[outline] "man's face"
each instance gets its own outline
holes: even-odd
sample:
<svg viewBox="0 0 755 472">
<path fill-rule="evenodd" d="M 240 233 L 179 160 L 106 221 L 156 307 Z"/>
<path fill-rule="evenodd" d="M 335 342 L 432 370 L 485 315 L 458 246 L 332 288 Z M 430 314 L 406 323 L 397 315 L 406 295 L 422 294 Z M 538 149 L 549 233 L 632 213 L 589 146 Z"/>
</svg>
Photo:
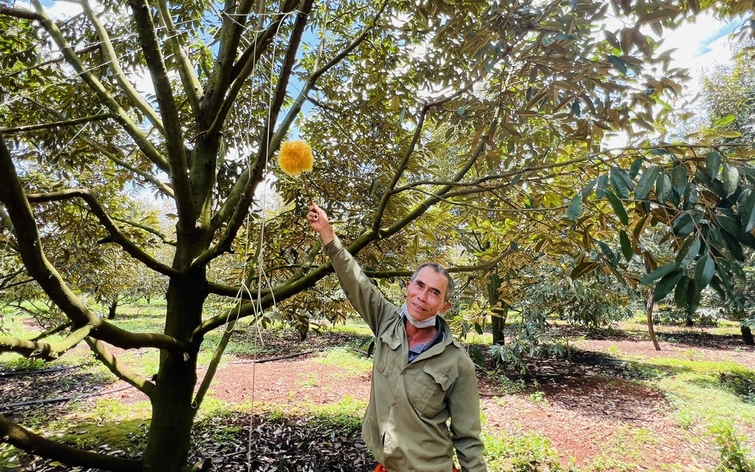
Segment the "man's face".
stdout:
<svg viewBox="0 0 755 472">
<path fill-rule="evenodd" d="M 447 310 L 452 305 L 444 300 L 447 289 L 448 281 L 446 277 L 442 274 L 429 267 L 424 267 L 419 272 L 414 280 L 407 285 L 407 308 L 411 316 L 418 321 L 423 321 Z"/>
</svg>

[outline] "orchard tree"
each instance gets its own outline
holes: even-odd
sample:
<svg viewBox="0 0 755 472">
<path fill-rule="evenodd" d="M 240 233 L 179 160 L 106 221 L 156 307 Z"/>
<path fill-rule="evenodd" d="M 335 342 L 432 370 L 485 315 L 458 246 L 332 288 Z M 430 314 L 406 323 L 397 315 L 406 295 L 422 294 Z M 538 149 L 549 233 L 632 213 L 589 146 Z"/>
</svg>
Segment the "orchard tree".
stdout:
<svg viewBox="0 0 755 472">
<path fill-rule="evenodd" d="M 0 416 L 0 437 L 19 448 L 69 464 L 114 470 L 171 472 L 202 467 L 188 464 L 193 419 L 212 379 L 213 368 L 199 383 L 196 360 L 205 335 L 236 319 L 257 316 L 276 303 L 288 311 L 308 303 L 305 293 L 333 270 L 304 219 L 308 202 L 300 177 L 281 174 L 273 163 L 282 141 L 303 136 L 313 147 L 317 164 L 306 180 L 315 199 L 327 209 L 349 251 L 358 256 L 369 275 L 380 278 L 406 277 L 417 262 L 432 258 L 481 281 L 500 268 L 513 248 L 583 252 L 577 266 L 584 273 L 602 261 L 619 275 L 617 252 L 593 251 L 601 236 L 619 232 L 623 256 L 643 255 L 638 238 L 648 223 L 670 225 L 681 248 L 673 277 L 700 265 L 704 280 L 725 289 L 740 249 L 722 234 L 706 260 L 699 260 L 702 235 L 688 245 L 681 240 L 703 232 L 703 222 L 750 213 L 735 209 L 735 201 L 749 202 L 743 165 L 743 156 L 723 149 L 711 150 L 703 168 L 696 147 L 666 144 L 609 154 L 599 146 L 607 132 L 645 133 L 664 120 L 671 108 L 667 100 L 680 90 L 686 72 L 668 67 L 670 55 L 653 39 L 706 7 L 723 16 L 751 14 L 752 2 L 696 2 L 556 0 L 546 1 L 482 2 L 441 0 L 321 2 L 298 0 L 209 3 L 132 0 L 127 3 L 80 1 L 81 11 L 67 18 L 53 18 L 39 0 L 32 0 L 32 10 L 3 3 L 0 7 L 0 55 L 3 127 L 0 133 L 0 196 L 3 237 L 17 246 L 24 270 L 72 323 L 65 338 L 55 343 L 0 337 L 0 351 L 53 360 L 83 340 L 112 372 L 150 397 L 152 416 L 144 455 L 135 459 L 106 456 L 59 445 Z M 66 248 L 53 243 L 85 217 L 92 226 L 85 244 L 117 248 L 167 280 L 165 326 L 162 333 L 134 333 L 119 328 L 94 313 L 60 255 Z M 147 220 L 128 214 L 124 199 L 138 188 L 174 203 L 175 238 Z M 148 348 L 160 350 L 159 372 L 153 380 L 114 356 L 112 348 Z M 278 192 L 286 207 L 272 213 L 260 196 L 269 187 Z M 681 171 L 666 171 L 672 165 L 686 169 L 685 180 L 701 172 L 712 193 L 696 184 L 682 186 Z M 635 243 L 626 243 L 629 204 L 637 215 Z M 676 207 L 681 201 L 723 209 L 700 214 Z M 209 298 L 227 298 L 227 310 L 219 314 L 206 308 Z M 173 254 L 168 262 L 152 244 L 165 245 Z"/>
</svg>

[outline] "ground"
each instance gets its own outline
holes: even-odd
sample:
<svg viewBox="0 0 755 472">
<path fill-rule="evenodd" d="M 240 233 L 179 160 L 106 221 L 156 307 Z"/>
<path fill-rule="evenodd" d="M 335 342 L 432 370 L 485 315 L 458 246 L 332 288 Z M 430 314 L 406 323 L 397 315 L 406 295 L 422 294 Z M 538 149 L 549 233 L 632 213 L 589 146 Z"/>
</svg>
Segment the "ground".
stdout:
<svg viewBox="0 0 755 472">
<path fill-rule="evenodd" d="M 665 334 L 659 352 L 643 336 L 609 336 L 602 339 L 583 339 L 572 343 L 569 358 L 533 361 L 527 377 L 509 373 L 505 383 L 489 364 L 477 371 L 486 430 L 492 434 L 540 434 L 548 439 L 562 467 L 575 466 L 603 470 L 712 470 L 718 459 L 709 448 L 701 448 L 689 431 L 682 431 L 669 398 L 647 381 L 648 372 L 619 359 L 665 357 L 735 362 L 755 371 L 755 350 L 743 344 L 737 336 L 722 336 L 703 329 L 680 329 Z M 301 343 L 293 332 L 266 339 L 267 355 L 238 357 L 218 370 L 210 396 L 235 404 L 249 404 L 245 412 L 197 424 L 195 459 L 212 458 L 215 470 L 290 471 L 370 471 L 373 461 L 358 437 L 358 425 L 333 427 L 308 416 L 286 419 L 269 417 L 270 405 L 278 405 L 281 411 L 295 411 L 303 404 L 325 407 L 349 398 L 366 401 L 369 395 L 370 374 L 351 374 L 331 365 L 324 365 L 315 354 L 325 347 L 346 345 L 350 340 L 342 335 L 312 333 L 307 343 Z M 17 375 L 6 376 L 0 385 L 0 412 L 11 418 L 39 405 L 11 405 L 41 398 L 66 397 L 82 393 L 81 386 L 91 381 L 74 369 L 46 375 L 45 386 L 40 387 L 41 376 Z M 146 400 L 142 394 L 120 382 L 101 387 L 108 397 L 124 403 Z M 51 471 L 71 470 L 42 459 L 30 460 L 22 470 Z M 213 432 L 218 430 L 218 420 L 237 427 L 240 435 L 219 440 Z M 615 457 L 625 445 L 632 457 Z M 629 460 L 638 467 L 621 469 L 622 460 Z M 513 395 L 501 386 L 520 386 Z M 755 427 L 742 433 L 751 439 L 755 436 Z M 104 395 L 78 400 L 87 404 Z M 62 410 L 71 403 L 53 403 Z M 277 358 L 284 352 L 294 357 Z"/>
</svg>

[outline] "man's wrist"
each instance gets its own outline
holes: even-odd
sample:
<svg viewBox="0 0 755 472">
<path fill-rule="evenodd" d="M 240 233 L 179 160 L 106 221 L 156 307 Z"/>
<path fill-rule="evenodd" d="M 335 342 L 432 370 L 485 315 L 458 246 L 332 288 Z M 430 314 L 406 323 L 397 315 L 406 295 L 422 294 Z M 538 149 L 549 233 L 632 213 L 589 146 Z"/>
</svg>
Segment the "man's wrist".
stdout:
<svg viewBox="0 0 755 472">
<path fill-rule="evenodd" d="M 320 235 L 323 246 L 326 246 L 336 239 L 335 233 L 331 228 L 330 230 L 326 230 L 320 233 Z"/>
</svg>

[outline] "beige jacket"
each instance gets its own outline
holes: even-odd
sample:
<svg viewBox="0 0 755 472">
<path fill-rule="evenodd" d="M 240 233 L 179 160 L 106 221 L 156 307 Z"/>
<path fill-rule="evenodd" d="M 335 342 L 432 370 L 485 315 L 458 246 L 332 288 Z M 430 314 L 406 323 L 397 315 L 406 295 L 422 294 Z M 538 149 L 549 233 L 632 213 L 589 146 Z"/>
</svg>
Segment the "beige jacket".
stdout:
<svg viewBox="0 0 755 472">
<path fill-rule="evenodd" d="M 363 273 L 359 265 L 343 247 L 337 238 L 325 247 L 346 295 L 356 310 L 368 324 L 376 337 L 371 393 L 361 435 L 375 457 L 390 472 L 451 472 L 453 467 L 452 455 L 454 447 L 463 472 L 487 472 L 483 456 L 483 445 L 480 439 L 480 421 L 479 398 L 473 363 L 462 347 L 453 338 L 447 323 L 441 319 L 440 323 L 444 336 L 443 340 L 418 356 L 412 363 L 408 365 L 408 342 L 404 323 L 400 315 L 400 308 L 389 302 Z"/>
</svg>

